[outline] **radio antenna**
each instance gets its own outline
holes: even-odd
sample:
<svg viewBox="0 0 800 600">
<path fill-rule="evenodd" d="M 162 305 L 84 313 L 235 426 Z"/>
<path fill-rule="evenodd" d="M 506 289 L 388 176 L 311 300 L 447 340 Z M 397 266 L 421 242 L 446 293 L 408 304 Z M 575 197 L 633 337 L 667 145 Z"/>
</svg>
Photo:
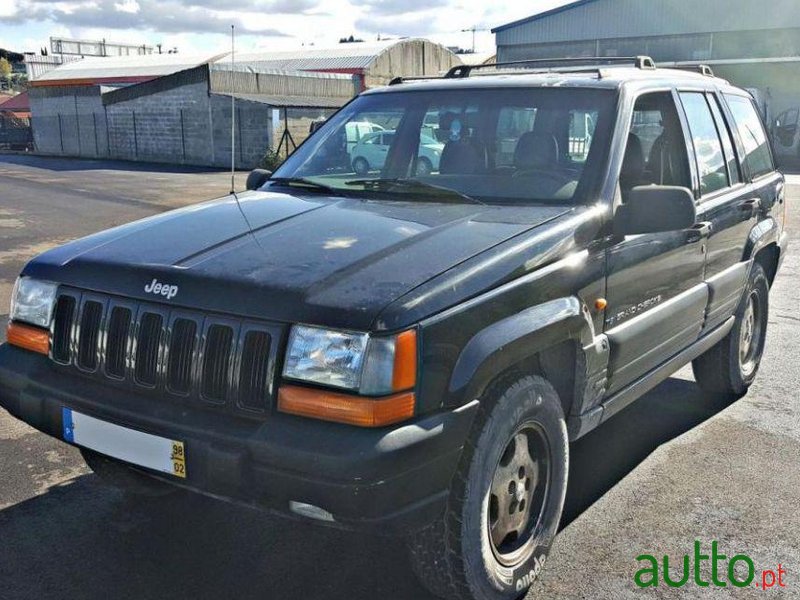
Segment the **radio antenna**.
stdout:
<svg viewBox="0 0 800 600">
<path fill-rule="evenodd" d="M 231 188 L 230 193 L 235 195 L 235 100 L 233 83 L 235 75 L 235 27 L 232 23 L 231 28 L 231 75 L 229 80 L 231 83 L 231 87 L 230 91 L 231 95 Z"/>
</svg>

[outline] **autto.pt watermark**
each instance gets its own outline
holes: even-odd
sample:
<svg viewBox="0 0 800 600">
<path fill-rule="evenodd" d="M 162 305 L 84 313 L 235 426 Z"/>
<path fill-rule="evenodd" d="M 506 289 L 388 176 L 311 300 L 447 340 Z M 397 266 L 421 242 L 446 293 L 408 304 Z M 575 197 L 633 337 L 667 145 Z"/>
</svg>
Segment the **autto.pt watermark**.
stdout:
<svg viewBox="0 0 800 600">
<path fill-rule="evenodd" d="M 636 559 L 639 567 L 634 576 L 634 583 L 641 588 L 657 587 L 661 585 L 676 588 L 692 585 L 703 588 L 733 586 L 739 588 L 754 586 L 762 590 L 768 590 L 786 588 L 788 584 L 786 570 L 782 564 L 766 569 L 757 569 L 753 560 L 745 554 L 737 554 L 729 557 L 721 551 L 717 541 L 712 541 L 709 549 L 696 539 L 692 553 L 671 559 L 667 554 L 660 559 L 650 554 L 640 554 Z"/>
</svg>

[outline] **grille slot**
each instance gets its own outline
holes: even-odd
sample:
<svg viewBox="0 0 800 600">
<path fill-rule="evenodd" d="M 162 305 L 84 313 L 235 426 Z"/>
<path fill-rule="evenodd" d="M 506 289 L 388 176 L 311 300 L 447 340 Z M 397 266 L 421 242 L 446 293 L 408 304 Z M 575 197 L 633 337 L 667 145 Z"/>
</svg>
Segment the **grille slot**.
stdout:
<svg viewBox="0 0 800 600">
<path fill-rule="evenodd" d="M 87 301 L 84 303 L 80 323 L 80 327 L 77 362 L 78 366 L 83 369 L 88 371 L 92 371 L 96 370 L 98 362 L 98 342 L 103 310 L 103 306 L 100 302 L 94 301 Z"/>
<path fill-rule="evenodd" d="M 120 379 L 125 377 L 127 347 L 127 343 L 130 331 L 132 316 L 131 310 L 125 307 L 113 307 L 110 315 L 107 333 L 106 352 L 106 360 L 105 367 L 107 375 Z"/>
<path fill-rule="evenodd" d="M 261 331 L 248 331 L 245 337 L 243 346 L 239 382 L 239 404 L 244 408 L 255 410 L 265 410 L 269 384 L 268 380 L 271 337 L 268 333 Z"/>
<path fill-rule="evenodd" d="M 209 327 L 206 341 L 201 379 L 201 395 L 207 400 L 219 403 L 224 403 L 226 399 L 226 392 L 228 385 L 228 378 L 231 350 L 233 339 L 233 331 L 229 326 L 214 324 Z"/>
<path fill-rule="evenodd" d="M 170 391 L 184 395 L 188 394 L 191 388 L 191 377 L 197 329 L 197 325 L 194 321 L 178 317 L 173 324 L 169 348 L 167 376 L 167 385 Z"/>
<path fill-rule="evenodd" d="M 157 381 L 158 354 L 161 341 L 163 320 L 161 315 L 156 313 L 144 313 L 140 321 L 135 360 L 135 377 L 137 382 L 143 385 L 154 387 Z"/>
<path fill-rule="evenodd" d="M 75 316 L 76 300 L 73 296 L 62 295 L 58 300 L 55 311 L 52 348 L 52 354 L 55 361 L 63 363 L 69 363 L 71 356 L 71 332 Z"/>
</svg>

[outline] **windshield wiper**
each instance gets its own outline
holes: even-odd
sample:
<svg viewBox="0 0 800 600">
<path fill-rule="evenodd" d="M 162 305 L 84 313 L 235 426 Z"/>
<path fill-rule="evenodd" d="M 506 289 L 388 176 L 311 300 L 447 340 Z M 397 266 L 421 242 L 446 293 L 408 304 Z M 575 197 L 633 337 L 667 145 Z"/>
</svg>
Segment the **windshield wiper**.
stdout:
<svg viewBox="0 0 800 600">
<path fill-rule="evenodd" d="M 360 179 L 347 181 L 344 185 L 353 186 L 363 186 L 365 190 L 372 190 L 384 192 L 396 189 L 409 190 L 423 192 L 427 192 L 439 199 L 450 202 L 460 202 L 465 201 L 478 204 L 486 204 L 477 199 L 452 189 L 431 184 L 414 179 L 400 178 L 378 178 L 376 179 Z"/>
<path fill-rule="evenodd" d="M 267 183 L 274 183 L 279 185 L 283 185 L 291 187 L 299 187 L 327 193 L 333 195 L 342 195 L 339 191 L 334 188 L 314 181 L 309 179 L 298 177 L 280 177 L 267 180 Z"/>
</svg>

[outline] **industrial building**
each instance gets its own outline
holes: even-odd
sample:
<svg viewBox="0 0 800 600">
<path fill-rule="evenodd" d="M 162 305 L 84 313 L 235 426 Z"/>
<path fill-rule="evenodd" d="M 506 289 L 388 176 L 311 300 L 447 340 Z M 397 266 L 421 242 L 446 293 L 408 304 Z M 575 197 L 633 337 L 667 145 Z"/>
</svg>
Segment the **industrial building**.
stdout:
<svg viewBox="0 0 800 600">
<path fill-rule="evenodd" d="M 702 0 L 580 0 L 555 9 L 495 28 L 498 62 L 543 58 L 594 56 L 602 57 L 648 55 L 664 66 L 708 64 L 715 73 L 739 86 L 752 90 L 773 133 L 777 153 L 798 152 L 796 148 L 782 149 L 779 142 L 780 128 L 786 126 L 785 115 L 800 105 L 800 13 L 797 0 Z"/>
<path fill-rule="evenodd" d="M 189 57 L 177 54 L 130 57 L 89 58 L 53 69 L 31 83 L 30 98 L 34 144 L 39 153 L 87 157 L 104 157 L 226 167 L 231 161 L 231 101 L 233 97 L 233 130 L 237 139 L 234 154 L 237 166 L 248 169 L 256 165 L 269 147 L 276 151 L 282 139 L 284 154 L 307 136 L 311 122 L 325 118 L 365 88 L 388 83 L 394 76 L 436 75 L 461 62 L 450 50 L 425 40 L 396 40 L 374 44 L 347 43 L 338 48 L 237 55 L 234 64 L 226 54 Z"/>
</svg>

